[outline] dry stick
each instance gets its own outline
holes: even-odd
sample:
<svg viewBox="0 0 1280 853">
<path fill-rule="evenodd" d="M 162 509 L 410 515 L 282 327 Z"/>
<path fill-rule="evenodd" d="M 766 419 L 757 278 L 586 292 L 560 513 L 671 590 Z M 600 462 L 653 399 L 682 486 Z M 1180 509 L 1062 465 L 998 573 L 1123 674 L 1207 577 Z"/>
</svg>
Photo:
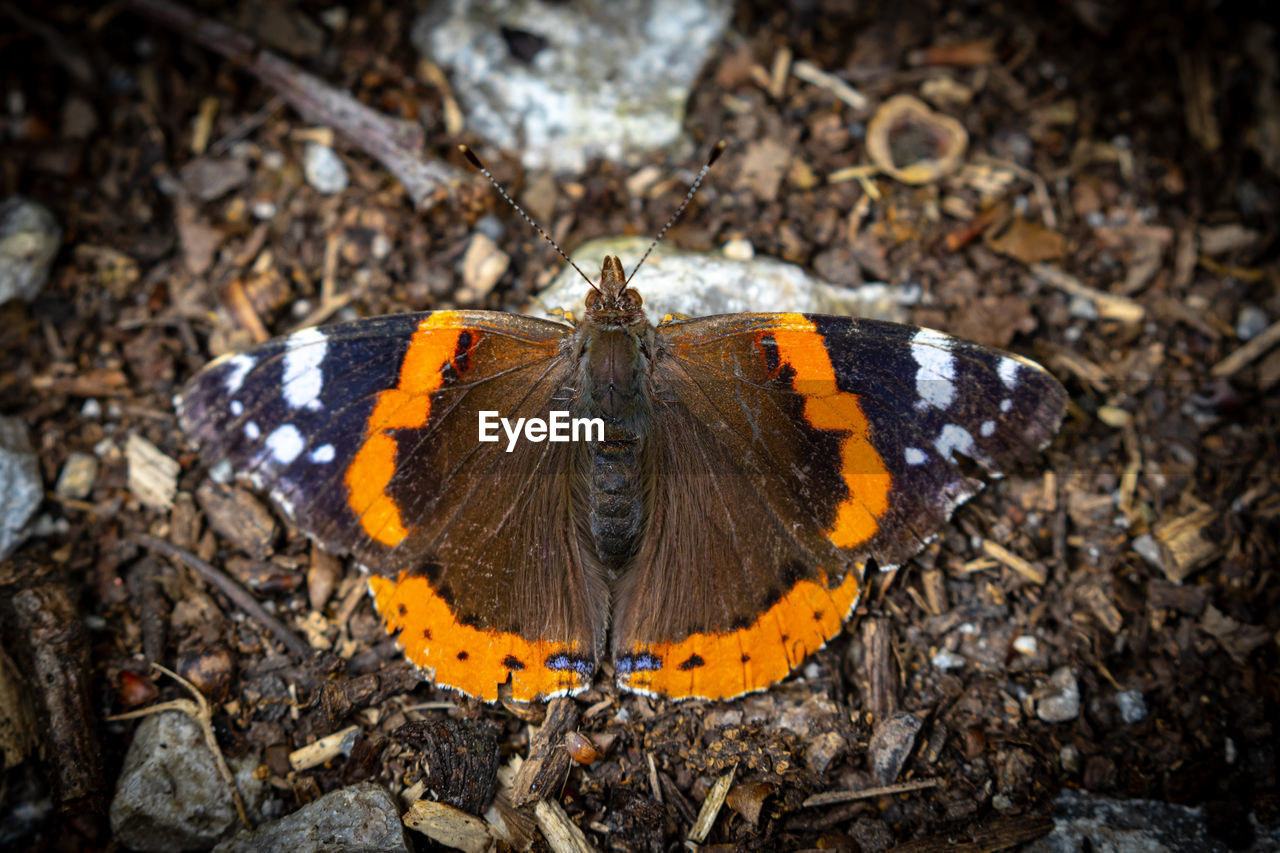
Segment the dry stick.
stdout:
<svg viewBox="0 0 1280 853">
<path fill-rule="evenodd" d="M 139 534 L 130 538 L 144 547 L 162 554 L 187 566 L 226 595 L 233 603 L 273 633 L 294 656 L 305 660 L 311 656 L 312 650 L 310 646 L 286 627 L 283 623 L 267 612 L 252 594 L 211 564 L 186 550 L 153 536 Z"/>
<path fill-rule="evenodd" d="M 806 808 L 834 804 L 907 792 L 935 787 L 940 783 L 938 779 L 926 779 L 852 791 L 834 791 L 813 795 L 802 802 L 801 807 Z"/>
<path fill-rule="evenodd" d="M 203 17 L 184 7 L 168 0 L 128 0 L 127 5 L 144 16 L 168 27 L 242 66 L 282 97 L 307 121 L 334 128 L 351 143 L 378 161 L 404 185 L 416 207 L 423 207 L 445 195 L 449 187 L 461 180 L 458 171 L 438 159 L 424 159 L 425 133 L 419 125 L 389 118 L 267 50 L 258 49 L 253 39 L 218 21 Z"/>
</svg>

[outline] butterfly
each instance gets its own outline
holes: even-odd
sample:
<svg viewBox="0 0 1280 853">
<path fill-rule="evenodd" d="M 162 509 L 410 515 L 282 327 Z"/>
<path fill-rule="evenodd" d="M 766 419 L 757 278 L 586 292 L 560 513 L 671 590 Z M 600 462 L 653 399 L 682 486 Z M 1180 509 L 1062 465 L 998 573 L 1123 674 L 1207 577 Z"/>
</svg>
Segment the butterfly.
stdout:
<svg viewBox="0 0 1280 853">
<path fill-rule="evenodd" d="M 727 699 L 777 683 L 839 632 L 862 594 L 868 566 L 893 569 L 917 553 L 981 483 L 967 472 L 974 466 L 995 477 L 1043 449 L 1059 429 L 1067 399 L 1061 383 L 1033 361 L 924 328 L 865 319 L 797 313 L 747 313 L 650 321 L 618 258 L 609 256 L 588 294 L 582 318 L 547 319 L 479 310 L 446 310 L 378 317 L 301 331 L 213 361 L 190 380 L 176 401 L 181 423 L 214 471 L 230 471 L 268 492 L 297 527 L 330 552 L 352 555 L 365 570 L 377 610 L 410 659 L 436 683 L 488 701 L 545 699 L 584 691 L 607 659 L 623 690 L 673 698 Z M 722 144 L 684 199 L 691 198 Z"/>
</svg>

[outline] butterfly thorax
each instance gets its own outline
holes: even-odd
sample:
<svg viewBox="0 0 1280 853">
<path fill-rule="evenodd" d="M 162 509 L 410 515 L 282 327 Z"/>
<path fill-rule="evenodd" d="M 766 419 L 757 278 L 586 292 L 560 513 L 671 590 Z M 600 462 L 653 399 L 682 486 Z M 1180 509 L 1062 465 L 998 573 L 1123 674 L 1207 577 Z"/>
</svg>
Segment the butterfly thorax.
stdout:
<svg viewBox="0 0 1280 853">
<path fill-rule="evenodd" d="M 605 441 L 592 444 L 589 483 L 590 526 L 599 558 L 607 566 L 617 568 L 632 554 L 644 521 L 641 455 L 649 418 L 648 401 L 649 368 L 655 331 L 641 310 L 641 296 L 627 287 L 619 259 L 612 256 L 605 258 L 599 289 L 588 294 L 585 315 L 577 333 L 579 406 L 580 414 L 605 420 Z"/>
</svg>

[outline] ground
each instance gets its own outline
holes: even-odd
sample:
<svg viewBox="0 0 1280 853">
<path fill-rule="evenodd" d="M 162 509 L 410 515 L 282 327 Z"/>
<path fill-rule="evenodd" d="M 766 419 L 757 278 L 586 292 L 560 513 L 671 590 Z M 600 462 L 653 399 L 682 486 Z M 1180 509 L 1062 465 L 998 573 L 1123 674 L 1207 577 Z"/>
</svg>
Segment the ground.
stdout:
<svg viewBox="0 0 1280 853">
<path fill-rule="evenodd" d="M 668 241 L 706 251 L 739 239 L 844 286 L 884 280 L 909 294 L 908 320 L 1034 357 L 1061 378 L 1072 398 L 1062 432 L 1044 455 L 959 510 L 938 541 L 902 571 L 879 577 L 843 634 L 778 689 L 740 701 L 675 705 L 617 693 L 602 680 L 576 703 L 598 760 L 572 769 L 559 803 L 599 849 L 663 850 L 685 838 L 713 782 L 735 768 L 730 797 L 708 840 L 745 849 L 887 849 L 901 843 L 1037 835 L 1061 787 L 1203 806 L 1211 831 L 1233 847 L 1250 842 L 1249 812 L 1270 827 L 1280 819 L 1276 772 L 1278 452 L 1280 353 L 1249 344 L 1279 316 L 1280 97 L 1275 31 L 1260 4 L 1072 3 L 1056 4 L 806 3 L 787 9 L 743 2 L 691 95 L 685 129 L 699 151 L 725 138 L 728 150 Z M 305 145 L 333 141 L 242 66 L 116 4 L 92 10 L 54 0 L 0 10 L 6 115 L 0 116 L 0 198 L 19 191 L 50 206 L 66 232 L 50 281 L 34 301 L 0 305 L 0 411 L 29 425 L 48 492 L 42 530 L 0 572 L 7 600 L 37 588 L 57 599 L 34 619 L 6 610 L 5 646 L 36 685 L 34 703 L 87 705 L 40 728 L 45 752 L 4 773 L 5 811 L 52 796 L 22 839 L 37 849 L 106 848 L 105 808 L 136 722 L 105 717 L 185 694 L 147 661 L 175 668 L 209 695 L 219 746 L 229 758 L 258 751 L 285 810 L 357 780 L 408 788 L 423 741 L 397 729 L 410 720 L 450 718 L 439 738 L 494 737 L 502 758 L 526 754 L 539 709 L 480 705 L 417 682 L 379 626 L 354 569 L 316 550 L 246 493 L 214 494 L 175 421 L 172 394 L 210 357 L 322 319 L 455 306 L 516 310 L 554 275 L 561 261 L 453 151 L 467 141 L 566 249 L 600 236 L 655 233 L 677 205 L 699 160 L 655 153 L 637 167 L 596 162 L 580 175 L 527 173 L 515 153 L 491 150 L 448 120 L 450 96 L 404 41 L 412 5 L 351 6 L 340 32 L 317 25 L 325 4 L 286 4 L 310 25 L 272 48 L 378 111 L 425 127 L 424 161 L 445 161 L 462 176 L 449 193 L 414 206 L 402 183 L 354 144 L 333 142 L 352 175 L 346 191 L 323 196 L 303 179 Z M 905 92 L 958 119 L 970 137 L 962 170 L 915 186 L 865 171 L 867 125 L 879 104 Z M 148 534 L 215 564 L 317 651 L 303 660 L 186 563 L 137 539 Z M 297 774 L 281 759 L 318 736 L 352 723 L 363 733 L 353 754 Z M 137 436 L 180 465 L 175 494 L 143 494 L 127 463 L 141 451 Z M 860 110 L 785 71 L 801 58 L 846 80 L 869 100 Z M 75 452 L 101 460 L 90 492 L 75 498 L 50 488 Z M 510 261 L 493 280 L 461 262 L 480 232 Z M 896 792 L 806 808 L 808 796 L 912 782 Z M 245 18 L 211 6 L 201 11 L 245 27 Z"/>
</svg>

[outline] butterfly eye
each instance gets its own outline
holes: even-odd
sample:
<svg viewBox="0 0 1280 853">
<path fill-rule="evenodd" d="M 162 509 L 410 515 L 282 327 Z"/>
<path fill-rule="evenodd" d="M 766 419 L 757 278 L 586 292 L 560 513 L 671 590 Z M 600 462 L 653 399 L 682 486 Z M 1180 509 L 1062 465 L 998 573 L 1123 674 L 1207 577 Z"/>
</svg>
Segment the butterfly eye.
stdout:
<svg viewBox="0 0 1280 853">
<path fill-rule="evenodd" d="M 596 307 L 599 301 L 599 292 L 594 290 L 587 293 L 585 300 L 585 306 L 589 309 Z"/>
</svg>

